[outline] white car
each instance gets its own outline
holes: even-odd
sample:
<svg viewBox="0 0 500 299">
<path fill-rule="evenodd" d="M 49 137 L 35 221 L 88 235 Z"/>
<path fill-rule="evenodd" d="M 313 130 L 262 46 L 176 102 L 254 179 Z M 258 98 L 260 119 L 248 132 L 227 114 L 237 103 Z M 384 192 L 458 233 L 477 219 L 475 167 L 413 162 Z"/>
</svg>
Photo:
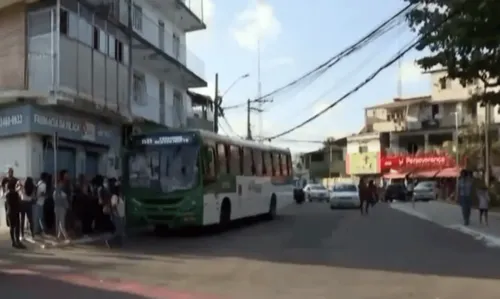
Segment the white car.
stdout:
<svg viewBox="0 0 500 299">
<path fill-rule="evenodd" d="M 330 195 L 330 209 L 341 208 L 359 208 L 361 204 L 358 191 L 358 187 L 354 184 L 344 183 L 340 183 L 334 185 L 331 190 Z"/>
<path fill-rule="evenodd" d="M 437 184 L 437 182 L 433 181 L 421 181 L 414 187 L 413 192 L 413 200 L 416 201 L 422 201 L 437 200 L 439 195 L 439 190 Z"/>
<path fill-rule="evenodd" d="M 329 197 L 329 193 L 327 188 L 320 184 L 308 184 L 303 189 L 307 199 L 310 202 L 315 200 L 319 201 L 323 201 L 327 202 Z"/>
</svg>

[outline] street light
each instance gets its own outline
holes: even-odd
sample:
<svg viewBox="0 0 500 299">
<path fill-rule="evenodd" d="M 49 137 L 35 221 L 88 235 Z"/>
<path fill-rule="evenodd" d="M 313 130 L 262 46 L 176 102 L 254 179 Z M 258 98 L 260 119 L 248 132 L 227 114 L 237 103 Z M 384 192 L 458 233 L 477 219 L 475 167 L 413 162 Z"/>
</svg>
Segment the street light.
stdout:
<svg viewBox="0 0 500 299">
<path fill-rule="evenodd" d="M 249 77 L 250 75 L 251 74 L 247 73 L 240 76 L 233 81 L 226 90 L 226 91 L 222 93 L 221 98 L 223 98 L 227 93 L 229 91 L 241 80 Z"/>
<path fill-rule="evenodd" d="M 218 73 L 216 73 L 215 76 L 215 85 L 214 106 L 214 132 L 218 133 L 218 128 L 219 124 L 218 122 L 219 114 L 223 116 L 223 111 L 221 107 L 222 102 L 223 98 L 227 93 L 235 84 L 241 80 L 249 77 L 251 75 L 248 73 L 246 73 L 240 76 L 234 80 L 232 84 L 227 88 L 225 92 L 222 93 L 222 95 L 219 95 Z"/>
</svg>

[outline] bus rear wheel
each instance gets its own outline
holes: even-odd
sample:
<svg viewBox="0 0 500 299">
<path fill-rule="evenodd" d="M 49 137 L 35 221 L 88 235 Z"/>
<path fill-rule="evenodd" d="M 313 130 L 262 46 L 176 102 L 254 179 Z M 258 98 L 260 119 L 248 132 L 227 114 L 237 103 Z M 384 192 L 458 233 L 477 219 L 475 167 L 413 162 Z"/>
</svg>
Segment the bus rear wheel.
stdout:
<svg viewBox="0 0 500 299">
<path fill-rule="evenodd" d="M 222 203 L 220 212 L 220 216 L 219 225 L 221 228 L 222 229 L 226 229 L 228 226 L 231 220 L 231 205 L 229 199 L 225 198 Z"/>
<path fill-rule="evenodd" d="M 267 214 L 266 213 L 266 218 L 269 220 L 274 220 L 277 214 L 277 199 L 275 194 L 274 193 L 271 197 L 270 203 L 269 206 L 269 210 Z"/>
</svg>

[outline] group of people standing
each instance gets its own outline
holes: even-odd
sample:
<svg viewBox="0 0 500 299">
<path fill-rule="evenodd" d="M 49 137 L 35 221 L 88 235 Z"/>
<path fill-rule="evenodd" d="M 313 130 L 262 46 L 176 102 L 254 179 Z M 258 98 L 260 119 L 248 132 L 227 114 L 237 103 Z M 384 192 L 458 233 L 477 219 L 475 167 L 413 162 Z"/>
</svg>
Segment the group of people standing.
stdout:
<svg viewBox="0 0 500 299">
<path fill-rule="evenodd" d="M 125 225 L 124 221 L 125 213 L 125 204 L 121 192 L 120 180 L 108 179 L 98 174 L 89 182 L 84 175 L 80 175 L 76 182 L 73 182 L 67 170 L 60 170 L 54 185 L 50 174 L 42 173 L 36 185 L 33 178 L 28 177 L 23 181 L 17 179 L 12 168 L 8 168 L 7 176 L 1 180 L 1 196 L 5 198 L 5 209 L 13 248 L 26 248 L 22 241 L 53 235 L 61 242 L 70 243 L 72 238 L 99 232 L 115 232 L 116 242 L 120 244 L 124 235 Z M 28 223 L 31 237 L 26 236 L 24 229 Z"/>
</svg>

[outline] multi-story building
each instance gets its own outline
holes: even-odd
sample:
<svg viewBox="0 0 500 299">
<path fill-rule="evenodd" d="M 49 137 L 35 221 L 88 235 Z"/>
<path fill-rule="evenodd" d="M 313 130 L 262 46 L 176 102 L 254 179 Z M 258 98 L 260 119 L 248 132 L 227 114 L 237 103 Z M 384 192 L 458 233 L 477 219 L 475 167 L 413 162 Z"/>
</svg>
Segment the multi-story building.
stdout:
<svg viewBox="0 0 500 299">
<path fill-rule="evenodd" d="M 400 99 L 396 99 L 392 102 L 370 107 L 365 109 L 366 125 L 368 130 L 372 132 L 390 132 L 390 149 L 394 151 L 403 151 L 414 153 L 421 151 L 428 151 L 442 146 L 444 142 L 455 142 L 459 129 L 469 126 L 480 126 L 485 123 L 485 108 L 479 104 L 468 101 L 473 94 L 482 90 L 479 82 L 464 87 L 456 80 L 443 79 L 447 72 L 443 70 L 431 71 L 431 94 L 427 96 Z M 496 106 L 491 110 L 491 122 L 495 124 L 500 123 L 500 115 Z M 499 134 L 493 134 L 495 139 Z"/>
<path fill-rule="evenodd" d="M 96 174 L 119 175 L 120 126 L 138 119 L 161 126 L 172 127 L 185 127 L 194 114 L 187 88 L 206 86 L 203 63 L 190 53 L 186 45 L 186 32 L 205 29 L 202 15 L 195 13 L 189 4 L 202 5 L 200 0 L 136 0 L 132 2 L 125 0 L 0 0 L 0 149 L 2 153 L 0 165 L 13 165 L 17 176 L 37 176 L 43 171 L 54 173 L 55 156 L 58 169 L 68 169 L 72 175 L 83 173 L 90 175 Z M 57 154 L 53 151 L 54 132 L 59 138 Z"/>
<path fill-rule="evenodd" d="M 364 133 L 348 138 L 348 167 L 351 174 L 381 173 L 399 165 L 407 165 L 413 168 L 425 165 L 429 168 L 433 165 L 439 168 L 455 166 L 454 157 L 450 158 L 449 153 L 450 148 L 455 151 L 456 144 L 462 142 L 464 128 L 470 127 L 479 128 L 486 122 L 485 109 L 479 104 L 469 102 L 470 97 L 475 93 L 481 92 L 482 88 L 479 81 L 464 87 L 456 80 L 442 79 L 447 75 L 445 70 L 430 71 L 431 85 L 431 95 L 401 99 L 397 98 L 390 102 L 371 107 L 365 108 L 365 124 Z M 496 106 L 491 111 L 491 119 L 493 131 L 492 138 L 498 139 L 498 123 L 500 123 L 500 115 Z M 446 150 L 443 145 L 451 145 Z"/>
<path fill-rule="evenodd" d="M 301 168 L 308 170 L 309 176 L 312 178 L 334 177 L 345 176 L 346 172 L 345 164 L 346 148 L 347 138 L 342 138 L 340 139 L 333 139 L 327 140 L 324 147 L 318 150 L 302 154 L 300 158 L 300 163 L 303 167 Z"/>
</svg>

